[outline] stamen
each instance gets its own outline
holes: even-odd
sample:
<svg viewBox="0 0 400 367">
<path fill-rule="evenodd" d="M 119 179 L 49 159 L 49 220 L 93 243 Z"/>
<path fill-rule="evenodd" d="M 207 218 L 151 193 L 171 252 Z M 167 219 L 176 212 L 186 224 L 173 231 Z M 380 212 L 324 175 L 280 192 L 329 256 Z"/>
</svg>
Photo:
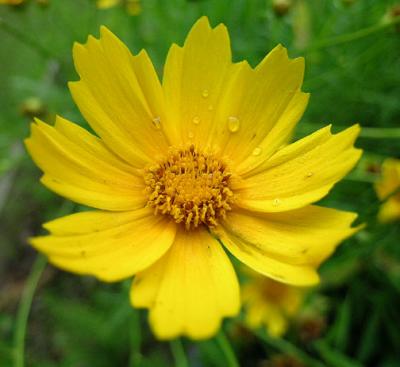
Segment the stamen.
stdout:
<svg viewBox="0 0 400 367">
<path fill-rule="evenodd" d="M 172 217 L 176 223 L 182 223 L 188 231 L 202 224 L 212 227 L 217 225 L 219 218 L 225 218 L 226 212 L 230 210 L 234 200 L 234 195 L 229 185 L 231 174 L 224 163 L 213 155 L 198 152 L 193 144 L 187 149 L 171 149 L 166 160 L 158 164 L 146 168 L 144 177 L 148 196 L 147 206 L 155 208 L 153 213 L 166 215 Z"/>
</svg>

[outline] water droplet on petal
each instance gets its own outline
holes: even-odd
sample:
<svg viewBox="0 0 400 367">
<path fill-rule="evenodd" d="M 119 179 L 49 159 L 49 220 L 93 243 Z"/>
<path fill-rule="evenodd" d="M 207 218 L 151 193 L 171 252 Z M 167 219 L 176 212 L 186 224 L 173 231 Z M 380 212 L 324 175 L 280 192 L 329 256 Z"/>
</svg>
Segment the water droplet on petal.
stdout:
<svg viewBox="0 0 400 367">
<path fill-rule="evenodd" d="M 240 126 L 240 122 L 238 118 L 233 116 L 229 116 L 231 117 L 228 117 L 228 127 L 229 131 L 233 133 L 238 131 Z"/>
<path fill-rule="evenodd" d="M 206 88 L 205 90 L 203 90 L 202 94 L 203 98 L 207 98 L 209 96 L 209 92 Z"/>
<path fill-rule="evenodd" d="M 261 154 L 262 150 L 260 147 L 256 147 L 256 149 L 255 147 L 252 153 L 253 156 L 259 156 Z"/>
<path fill-rule="evenodd" d="M 275 198 L 277 199 L 274 199 L 272 204 L 274 205 L 272 206 L 279 206 L 281 204 L 281 200 L 279 198 Z"/>
<path fill-rule="evenodd" d="M 161 129 L 161 118 L 159 116 L 154 118 L 153 117 L 152 122 L 153 126 L 157 129 Z"/>
<path fill-rule="evenodd" d="M 188 136 L 191 140 L 194 136 L 194 133 L 193 132 L 189 132 L 188 135 Z"/>
<path fill-rule="evenodd" d="M 215 108 L 214 107 L 213 105 L 209 105 L 208 108 L 209 111 L 211 111 Z"/>
<path fill-rule="evenodd" d="M 197 116 L 195 116 L 192 120 L 193 123 L 197 125 L 198 124 L 200 123 L 200 118 Z"/>
<path fill-rule="evenodd" d="M 312 172 L 308 172 L 306 176 L 307 178 L 308 176 L 308 178 L 313 176 L 314 173 Z"/>
</svg>

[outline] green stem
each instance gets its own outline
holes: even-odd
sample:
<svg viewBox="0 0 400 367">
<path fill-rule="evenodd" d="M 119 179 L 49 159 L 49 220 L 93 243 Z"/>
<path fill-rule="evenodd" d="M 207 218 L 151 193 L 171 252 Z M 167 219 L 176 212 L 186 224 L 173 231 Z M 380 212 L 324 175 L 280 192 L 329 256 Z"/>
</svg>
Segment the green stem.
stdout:
<svg viewBox="0 0 400 367">
<path fill-rule="evenodd" d="M 315 51 L 315 50 L 338 45 L 345 43 L 350 42 L 369 36 L 373 34 L 384 30 L 396 24 L 400 24 L 400 17 L 396 17 L 391 20 L 387 22 L 381 23 L 376 24 L 372 26 L 364 28 L 354 32 L 335 36 L 319 42 L 316 42 L 305 51 Z"/>
<path fill-rule="evenodd" d="M 285 354 L 290 355 L 305 363 L 309 367 L 325 367 L 325 365 L 317 360 L 316 360 L 288 341 L 283 339 L 278 338 L 274 338 L 266 334 L 259 331 L 253 331 L 254 334 L 267 344 Z"/>
<path fill-rule="evenodd" d="M 170 341 L 170 346 L 171 350 L 175 363 L 175 367 L 189 367 L 189 365 L 186 357 L 184 348 L 182 342 L 183 341 L 180 338 Z"/>
<path fill-rule="evenodd" d="M 43 255 L 38 255 L 33 265 L 22 294 L 17 313 L 15 326 L 14 339 L 14 367 L 24 367 L 25 363 L 24 353 L 25 355 L 25 339 L 28 320 L 30 310 L 34 294 L 41 276 L 47 264 L 47 260 Z"/>
<path fill-rule="evenodd" d="M 239 363 L 232 347 L 229 341 L 221 329 L 221 331 L 216 335 L 216 340 L 224 355 L 226 359 L 226 366 L 231 367 L 240 367 Z"/>
<path fill-rule="evenodd" d="M 372 184 L 376 182 L 376 177 L 371 174 L 371 175 L 366 174 L 366 173 L 354 171 L 354 172 L 349 173 L 343 180 L 360 182 Z"/>
<path fill-rule="evenodd" d="M 399 139 L 400 137 L 400 128 L 367 128 L 363 127 L 360 133 L 360 137 L 366 138 L 377 139 Z"/>
<path fill-rule="evenodd" d="M 140 351 L 141 339 L 140 317 L 139 310 L 135 309 L 132 309 L 130 321 L 130 360 L 129 367 L 137 367 L 141 365 L 142 356 Z"/>
<path fill-rule="evenodd" d="M 34 50 L 41 56 L 45 59 L 51 58 L 55 58 L 53 54 L 34 39 L 25 34 L 18 29 L 6 22 L 4 19 L 0 18 L 0 29 L 1 29 L 12 36 L 19 41 L 30 48 Z"/>
</svg>

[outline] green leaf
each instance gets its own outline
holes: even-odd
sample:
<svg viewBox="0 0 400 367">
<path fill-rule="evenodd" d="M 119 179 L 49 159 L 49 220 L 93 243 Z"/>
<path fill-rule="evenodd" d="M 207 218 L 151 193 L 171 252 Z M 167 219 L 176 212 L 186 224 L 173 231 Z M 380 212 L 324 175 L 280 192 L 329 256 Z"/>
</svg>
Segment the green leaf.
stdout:
<svg viewBox="0 0 400 367">
<path fill-rule="evenodd" d="M 363 365 L 357 361 L 354 360 L 330 346 L 325 342 L 321 340 L 314 342 L 313 346 L 317 351 L 321 357 L 327 364 L 328 366 L 333 367 L 363 367 Z"/>
</svg>

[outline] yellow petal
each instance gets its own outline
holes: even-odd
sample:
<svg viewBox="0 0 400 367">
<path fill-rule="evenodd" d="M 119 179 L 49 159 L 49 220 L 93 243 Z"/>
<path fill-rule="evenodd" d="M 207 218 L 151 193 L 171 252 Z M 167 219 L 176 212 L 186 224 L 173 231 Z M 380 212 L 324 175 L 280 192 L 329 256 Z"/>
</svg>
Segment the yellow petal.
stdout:
<svg viewBox="0 0 400 367">
<path fill-rule="evenodd" d="M 316 271 L 317 266 L 330 255 L 341 241 L 356 232 L 359 228 L 350 228 L 351 223 L 356 219 L 356 214 L 315 206 L 307 206 L 307 207 L 287 212 L 268 214 L 256 214 L 241 210 L 231 212 L 221 226 L 214 230 L 229 251 L 241 261 L 258 272 L 283 283 L 301 286 L 313 285 L 318 282 L 319 277 Z"/>
<path fill-rule="evenodd" d="M 144 51 L 134 57 L 123 43 L 106 28 L 102 26 L 100 40 L 90 37 L 85 45 L 75 44 L 73 51 L 75 65 L 81 81 L 70 83 L 70 89 L 75 101 L 85 118 L 96 132 L 112 150 L 122 157 L 135 167 L 141 168 L 156 156 L 167 151 L 168 143 L 163 133 L 164 105 L 162 90 L 154 68 L 147 55 Z"/>
<path fill-rule="evenodd" d="M 183 230 L 178 232 L 174 243 L 168 252 L 155 264 L 136 276 L 132 286 L 131 295 L 131 301 L 134 306 L 150 308 L 149 318 L 153 331 L 159 339 L 170 339 L 183 334 L 197 340 L 210 337 L 216 333 L 219 327 L 223 316 L 234 316 L 239 310 L 239 289 L 237 279 L 231 263 L 219 243 L 208 234 L 205 230 L 201 229 L 196 232 L 187 232 Z"/>
<path fill-rule="evenodd" d="M 225 26 L 221 24 L 215 28 L 211 29 L 207 17 L 202 17 L 192 28 L 182 48 L 176 45 L 172 46 L 168 54 L 164 70 L 163 87 L 168 108 L 167 132 L 176 145 L 185 144 L 191 142 L 205 148 L 205 144 L 209 136 L 209 132 L 214 123 L 215 108 L 223 93 L 224 87 L 224 81 L 229 74 L 232 66 L 229 36 Z"/>
<path fill-rule="evenodd" d="M 388 222 L 396 219 L 400 219 L 400 198 L 392 197 L 394 198 L 389 198 L 386 202 L 382 204 L 379 211 L 378 216 L 379 221 L 384 222 Z"/>
<path fill-rule="evenodd" d="M 65 137 L 89 153 L 93 153 L 96 157 L 101 158 L 101 161 L 120 170 L 136 175 L 141 175 L 138 171 L 117 156 L 110 150 L 105 145 L 102 140 L 93 135 L 83 128 L 61 117 L 57 116 L 54 128 Z"/>
<path fill-rule="evenodd" d="M 389 196 L 389 195 L 393 193 L 400 188 L 400 160 L 391 158 L 387 159 L 383 162 L 382 169 L 382 176 L 380 180 L 376 183 L 375 188 L 379 198 L 382 200 Z"/>
<path fill-rule="evenodd" d="M 302 116 L 307 106 L 309 98 L 309 94 L 298 91 L 293 97 L 279 119 L 269 132 L 265 138 L 258 144 L 256 146 L 252 145 L 253 149 L 250 155 L 247 156 L 246 159 L 237 166 L 236 171 L 240 174 L 250 175 L 248 173 L 254 174 L 262 171 L 269 158 L 281 147 L 288 144 L 293 134 L 294 128 Z"/>
<path fill-rule="evenodd" d="M 236 64 L 224 91 L 217 106 L 216 119 L 212 132 L 215 144 L 219 144 L 223 153 L 236 163 L 240 171 L 242 166 L 248 169 L 247 158 L 252 157 L 254 152 L 260 151 L 257 162 L 264 160 L 273 153 L 285 142 L 303 113 L 308 101 L 308 95 L 300 92 L 304 71 L 304 58 L 290 60 L 284 47 L 278 44 L 253 71 L 247 63 Z"/>
<path fill-rule="evenodd" d="M 275 307 L 268 307 L 264 315 L 264 322 L 266 326 L 268 333 L 273 336 L 278 337 L 282 336 L 286 331 L 288 327 L 288 320 L 281 311 Z"/>
<path fill-rule="evenodd" d="M 250 174 L 240 181 L 236 181 L 234 189 L 238 196 L 237 205 L 247 209 L 263 212 L 278 212 L 296 209 L 317 201 L 327 194 L 334 184 L 344 177 L 353 167 L 361 156 L 361 150 L 353 148 L 353 144 L 360 130 L 357 124 L 336 135 L 331 134 L 328 127 L 322 129 L 311 135 L 281 149 L 262 165 L 262 172 Z"/>
<path fill-rule="evenodd" d="M 79 203 L 97 208 L 109 210 L 130 210 L 145 206 L 143 195 L 143 180 L 131 167 L 116 156 L 97 138 L 78 126 L 59 117 L 58 116 L 55 128 L 38 120 L 31 126 L 31 136 L 25 141 L 27 148 L 36 164 L 43 170 L 45 174 L 42 181 L 46 186 L 59 194 Z"/>
<path fill-rule="evenodd" d="M 50 262 L 61 268 L 75 273 L 93 275 L 104 281 L 117 281 L 129 277 L 153 264 L 157 260 L 167 251 L 173 242 L 177 226 L 161 217 L 155 217 L 150 209 L 146 208 L 137 211 L 116 213 L 110 212 L 87 212 L 70 215 L 43 225 L 53 233 L 47 236 L 38 237 L 30 239 L 31 245 L 48 256 Z"/>
<path fill-rule="evenodd" d="M 279 306 L 269 302 L 261 299 L 257 299 L 256 301 L 253 301 L 244 305 L 245 309 L 245 321 L 249 327 L 253 329 L 257 329 L 264 326 L 270 335 L 278 337 L 282 335 L 287 329 L 288 325 L 288 321 Z"/>
<path fill-rule="evenodd" d="M 295 287 L 280 283 L 256 273 L 247 268 L 245 270 L 249 277 L 242 288 L 242 299 L 245 310 L 246 320 L 250 327 L 257 328 L 264 324 L 271 335 L 277 336 L 281 335 L 286 331 L 289 317 L 294 315 L 299 309 L 304 293 L 303 288 Z"/>
<path fill-rule="evenodd" d="M 260 302 L 254 302 L 250 305 L 247 305 L 247 306 L 245 310 L 245 319 L 246 323 L 250 328 L 255 329 L 259 328 L 263 323 L 266 310 L 265 309 L 264 305 Z M 245 300 L 242 301 L 245 302 Z"/>
<path fill-rule="evenodd" d="M 183 47 L 173 45 L 169 51 L 164 72 L 163 87 L 168 107 L 167 129 L 171 141 L 175 141 L 179 144 L 195 143 L 203 148 L 221 151 L 237 164 L 244 160 L 259 144 L 264 144 L 270 155 L 285 141 L 302 114 L 308 101 L 308 96 L 300 91 L 304 70 L 304 62 L 302 58 L 290 60 L 285 49 L 281 45 L 272 50 L 256 68 L 252 69 L 247 62 L 232 63 L 229 36 L 225 27 L 220 25 L 213 29 L 209 25 L 207 18 L 203 17 L 193 27 L 187 38 Z M 270 131 L 272 136 L 264 142 Z"/>
</svg>

